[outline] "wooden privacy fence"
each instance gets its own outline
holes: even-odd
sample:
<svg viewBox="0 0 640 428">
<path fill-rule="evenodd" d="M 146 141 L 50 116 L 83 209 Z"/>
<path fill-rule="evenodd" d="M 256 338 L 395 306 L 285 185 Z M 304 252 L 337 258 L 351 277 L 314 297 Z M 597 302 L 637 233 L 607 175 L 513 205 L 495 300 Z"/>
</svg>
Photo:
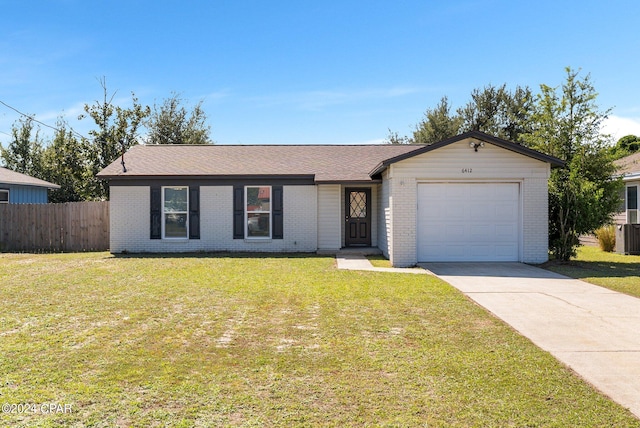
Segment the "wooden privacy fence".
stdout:
<svg viewBox="0 0 640 428">
<path fill-rule="evenodd" d="M 100 251 L 109 249 L 109 201 L 102 202 L 76 202 L 57 204 L 0 204 L 0 251 L 56 252 Z"/>
</svg>

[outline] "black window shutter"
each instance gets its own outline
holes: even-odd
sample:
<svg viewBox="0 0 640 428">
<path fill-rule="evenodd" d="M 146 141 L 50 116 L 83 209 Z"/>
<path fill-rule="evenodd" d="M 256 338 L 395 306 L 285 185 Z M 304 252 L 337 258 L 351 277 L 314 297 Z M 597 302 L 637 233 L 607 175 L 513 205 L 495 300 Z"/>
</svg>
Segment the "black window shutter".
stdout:
<svg viewBox="0 0 640 428">
<path fill-rule="evenodd" d="M 283 186 L 279 185 L 280 186 L 272 186 L 272 197 L 273 199 L 272 204 L 273 228 L 272 239 L 283 239 Z"/>
<path fill-rule="evenodd" d="M 189 239 L 200 239 L 199 207 L 199 186 L 190 186 L 189 189 Z"/>
<path fill-rule="evenodd" d="M 237 185 L 233 187 L 233 239 L 244 239 L 244 187 Z"/>
<path fill-rule="evenodd" d="M 162 214 L 161 209 L 161 187 L 150 187 L 150 239 L 161 239 L 161 218 Z"/>
</svg>

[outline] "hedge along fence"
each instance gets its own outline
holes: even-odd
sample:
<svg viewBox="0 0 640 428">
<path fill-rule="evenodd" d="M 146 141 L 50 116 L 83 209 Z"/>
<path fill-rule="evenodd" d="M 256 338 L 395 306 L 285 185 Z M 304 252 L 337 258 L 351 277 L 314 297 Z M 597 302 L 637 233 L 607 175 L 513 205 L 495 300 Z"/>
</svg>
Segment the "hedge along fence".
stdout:
<svg viewBox="0 0 640 428">
<path fill-rule="evenodd" d="M 103 251 L 109 249 L 109 201 L 102 202 L 77 202 L 57 204 L 0 204 L 0 250 L 7 252 L 21 251 L 30 252 L 62 252 Z"/>
</svg>

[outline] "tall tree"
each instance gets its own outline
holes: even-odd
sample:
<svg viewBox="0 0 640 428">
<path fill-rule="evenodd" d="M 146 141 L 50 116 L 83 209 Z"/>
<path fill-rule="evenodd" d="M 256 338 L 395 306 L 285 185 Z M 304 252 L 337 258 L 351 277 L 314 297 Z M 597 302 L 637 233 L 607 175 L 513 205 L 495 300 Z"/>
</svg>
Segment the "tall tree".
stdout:
<svg viewBox="0 0 640 428">
<path fill-rule="evenodd" d="M 488 85 L 481 89 L 474 89 L 471 94 L 471 100 L 464 106 L 458 109 L 453 114 L 447 96 L 443 97 L 434 109 L 427 109 L 422 120 L 417 125 L 412 137 L 400 137 L 397 132 L 390 131 L 386 142 L 393 143 L 411 143 L 432 144 L 465 132 L 475 130 L 484 132 L 510 141 L 521 142 L 521 135 L 530 131 L 530 120 L 533 110 L 533 97 L 529 88 L 519 86 L 513 91 L 508 91 L 505 84 L 499 87 Z"/>
<path fill-rule="evenodd" d="M 589 233 L 609 221 L 619 205 L 619 190 L 622 186 L 620 179 L 614 178 L 615 168 L 608 150 L 610 137 L 600 134 L 601 126 L 609 111 L 600 111 L 596 103 L 597 94 L 588 75 L 581 79 L 578 71 L 567 68 L 566 82 L 559 87 L 541 86 L 531 120 L 532 131 L 523 135 L 524 142 L 532 148 L 559 158 L 566 162 L 566 167 L 552 170 L 549 182 L 549 227 L 550 249 L 557 259 L 565 261 L 575 256 L 579 235 Z"/>
<path fill-rule="evenodd" d="M 137 133 L 145 118 L 150 115 L 150 108 L 139 103 L 134 93 L 132 93 L 132 107 L 125 108 L 112 104 L 116 93 L 109 95 L 106 85 L 106 78 L 101 78 L 100 83 L 103 90 L 103 101 L 96 101 L 91 105 L 85 104 L 84 109 L 97 125 L 97 129 L 89 131 L 92 140 L 88 143 L 89 149 L 88 153 L 90 162 L 91 175 L 90 190 L 89 194 L 95 199 L 108 199 L 108 183 L 94 178 L 97 173 L 120 156 L 132 146 L 138 144 L 138 137 Z M 80 119 L 86 116 L 81 114 Z"/>
<path fill-rule="evenodd" d="M 392 131 L 391 129 L 387 129 L 389 133 L 387 137 L 384 141 L 385 144 L 396 144 L 394 145 L 403 144 L 412 144 L 413 140 L 406 136 L 400 136 L 397 131 Z"/>
<path fill-rule="evenodd" d="M 640 137 L 633 135 L 627 135 L 622 137 L 621 137 L 611 149 L 611 153 L 614 158 L 618 159 L 640 151 Z"/>
<path fill-rule="evenodd" d="M 57 123 L 57 130 L 51 143 L 45 148 L 43 156 L 43 173 L 46 180 L 60 185 L 60 189 L 50 190 L 49 197 L 49 202 L 72 202 L 93 199 L 86 184 L 91 182 L 91 173 L 88 156 L 88 148 L 87 141 L 76 137 L 63 120 L 59 119 Z"/>
<path fill-rule="evenodd" d="M 529 88 L 516 87 L 515 91 L 511 92 L 506 89 L 506 84 L 499 87 L 491 85 L 485 86 L 482 90 L 476 89 L 472 92 L 470 101 L 463 107 L 458 109 L 457 112 L 462 123 L 459 129 L 463 132 L 474 130 L 485 132 L 492 135 L 512 141 L 518 141 L 522 133 L 528 131 L 527 124 L 532 113 L 533 103 L 533 98 Z"/>
<path fill-rule="evenodd" d="M 182 105 L 183 100 L 178 94 L 174 93 L 160 105 L 155 105 L 146 125 L 149 132 L 148 143 L 153 144 L 208 144 L 212 143 L 210 136 L 210 127 L 206 123 L 207 119 L 206 114 L 202 108 L 202 101 L 198 102 L 190 112 Z"/>
<path fill-rule="evenodd" d="M 34 123 L 32 118 L 28 117 L 24 117 L 15 122 L 12 126 L 12 140 L 6 149 L 0 145 L 0 155 L 5 166 L 9 169 L 39 178 L 42 178 L 42 162 L 43 144 L 39 134 L 39 128 L 34 128 Z"/>
<path fill-rule="evenodd" d="M 421 144 L 432 144 L 454 136 L 459 134 L 462 123 L 462 119 L 460 116 L 451 114 L 448 98 L 444 95 L 434 109 L 427 109 L 422 120 L 416 126 L 411 142 Z"/>
</svg>

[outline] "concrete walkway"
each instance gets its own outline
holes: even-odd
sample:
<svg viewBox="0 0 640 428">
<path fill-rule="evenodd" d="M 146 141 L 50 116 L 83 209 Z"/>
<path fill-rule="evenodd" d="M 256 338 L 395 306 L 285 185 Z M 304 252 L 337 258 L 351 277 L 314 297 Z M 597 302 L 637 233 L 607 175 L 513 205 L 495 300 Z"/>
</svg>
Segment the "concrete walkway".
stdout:
<svg viewBox="0 0 640 428">
<path fill-rule="evenodd" d="M 336 254 L 337 267 L 338 269 L 385 272 L 418 274 L 429 274 L 429 272 L 421 268 L 390 268 L 374 267 L 368 259 L 364 255 L 358 254 Z"/>
<path fill-rule="evenodd" d="M 597 388 L 640 418 L 640 299 L 527 265 L 516 263 L 424 263 L 420 265 L 455 287 L 513 327 L 523 335 L 564 363 Z"/>
</svg>

